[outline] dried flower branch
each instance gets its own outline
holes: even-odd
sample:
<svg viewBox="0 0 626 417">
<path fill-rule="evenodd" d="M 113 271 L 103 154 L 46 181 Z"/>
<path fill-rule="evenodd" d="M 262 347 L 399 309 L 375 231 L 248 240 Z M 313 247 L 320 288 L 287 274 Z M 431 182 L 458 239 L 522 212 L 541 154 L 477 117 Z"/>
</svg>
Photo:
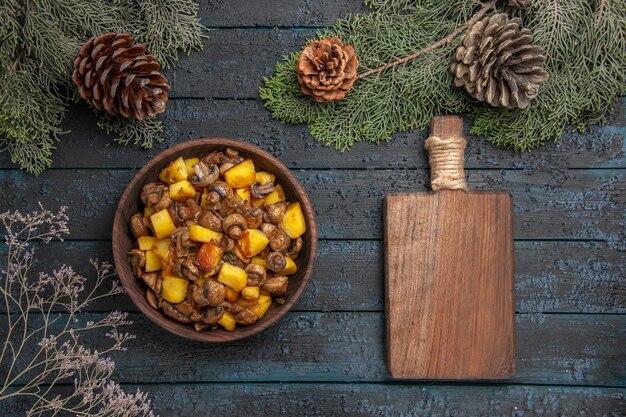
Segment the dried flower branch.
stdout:
<svg viewBox="0 0 626 417">
<path fill-rule="evenodd" d="M 5 229 L 6 261 L 0 272 L 0 300 L 4 302 L 3 323 L 0 327 L 0 335 L 4 340 L 0 353 L 0 402 L 16 396 L 34 400 L 26 416 L 57 415 L 128 417 L 154 417 L 145 393 L 126 394 L 111 378 L 115 363 L 107 356 L 110 352 L 126 350 L 125 343 L 135 337 L 119 329 L 129 323 L 126 313 L 112 312 L 99 321 L 81 324 L 77 316 L 87 305 L 98 299 L 123 292 L 123 288 L 113 279 L 114 271 L 110 264 L 90 261 L 96 270 L 96 278 L 92 285 L 68 265 L 49 273 L 33 271 L 35 249 L 32 244 L 37 241 L 47 243 L 54 239 L 61 239 L 69 233 L 64 206 L 55 214 L 40 206 L 39 210 L 24 215 L 18 211 L 0 213 L 0 220 Z M 96 330 L 105 331 L 111 345 L 101 350 L 88 349 L 81 342 L 82 333 Z M 55 394 L 60 383 L 73 383 L 73 390 L 62 395 Z M 102 291 L 103 284 L 113 282 L 110 289 Z"/>
</svg>

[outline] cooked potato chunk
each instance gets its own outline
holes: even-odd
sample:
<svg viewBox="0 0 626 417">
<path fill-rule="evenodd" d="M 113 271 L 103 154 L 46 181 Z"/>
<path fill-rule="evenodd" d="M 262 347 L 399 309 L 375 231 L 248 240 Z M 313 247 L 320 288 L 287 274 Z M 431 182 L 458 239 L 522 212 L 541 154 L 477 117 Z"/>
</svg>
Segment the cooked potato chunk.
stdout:
<svg viewBox="0 0 626 417">
<path fill-rule="evenodd" d="M 246 264 L 250 262 L 250 258 L 245 256 L 242 252 L 239 246 L 235 246 L 233 252 L 242 262 L 246 263 Z"/>
<path fill-rule="evenodd" d="M 193 166 L 194 165 L 200 162 L 199 158 L 195 157 L 193 158 L 185 159 L 184 161 L 187 169 L 188 175 L 194 173 Z"/>
<path fill-rule="evenodd" d="M 172 200 L 177 201 L 183 201 L 187 199 L 195 196 L 196 192 L 195 188 L 191 182 L 187 180 L 183 180 L 178 182 L 174 183 L 169 186 L 169 195 Z"/>
<path fill-rule="evenodd" d="M 241 290 L 241 297 L 245 299 L 251 300 L 255 300 L 259 298 L 260 292 L 260 288 L 257 286 L 247 286 Z"/>
<path fill-rule="evenodd" d="M 275 179 L 275 175 L 272 174 L 264 171 L 261 171 L 256 173 L 255 178 L 256 182 L 258 182 L 262 185 L 264 185 L 268 183 L 273 183 Z"/>
<path fill-rule="evenodd" d="M 276 186 L 274 191 L 265 196 L 263 203 L 263 205 L 266 205 L 275 204 L 282 201 L 285 201 L 286 198 L 283 189 L 281 185 L 280 184 Z"/>
<path fill-rule="evenodd" d="M 155 234 L 158 239 L 163 239 L 171 236 L 174 231 L 176 227 L 167 209 L 164 209 L 158 212 L 157 212 L 150 216 L 150 220 L 152 224 Z"/>
<path fill-rule="evenodd" d="M 188 180 L 188 172 L 187 167 L 183 158 L 179 157 L 160 172 L 159 177 L 160 180 L 168 184 L 170 184 L 184 180 Z"/>
<path fill-rule="evenodd" d="M 171 276 L 165 276 L 162 283 L 162 288 L 161 290 L 163 299 L 173 304 L 179 303 L 185 300 L 187 296 L 187 289 L 189 281 L 185 279 L 169 275 Z"/>
<path fill-rule="evenodd" d="M 217 280 L 228 287 L 229 287 L 236 291 L 240 291 L 246 287 L 247 281 L 247 273 L 242 269 L 228 263 L 224 263 L 221 268 Z"/>
<path fill-rule="evenodd" d="M 267 263 L 266 259 L 259 256 L 255 256 L 251 259 L 251 263 L 258 265 L 262 267 L 267 270 Z"/>
<path fill-rule="evenodd" d="M 270 307 L 272 303 L 272 300 L 270 296 L 261 294 L 263 295 L 260 295 L 257 302 L 257 306 L 251 310 L 257 315 L 257 316 L 260 320 L 264 316 Z"/>
<path fill-rule="evenodd" d="M 296 270 L 297 272 L 297 267 L 295 263 L 291 258 L 286 256 L 285 258 L 286 264 L 285 268 L 281 271 L 280 270 L 279 275 L 290 275 L 295 274 Z"/>
<path fill-rule="evenodd" d="M 226 330 L 231 332 L 235 330 L 236 326 L 236 321 L 233 316 L 229 311 L 225 311 L 221 319 L 216 322 L 221 325 Z"/>
<path fill-rule="evenodd" d="M 146 257 L 145 272 L 153 272 L 161 269 L 162 267 L 162 261 L 160 257 L 152 250 L 147 250 L 146 253 Z"/>
<path fill-rule="evenodd" d="M 173 241 L 169 238 L 165 238 L 165 239 L 158 240 L 153 250 L 163 261 L 168 261 L 170 254 L 170 246 L 172 242 Z"/>
<path fill-rule="evenodd" d="M 238 247 L 243 255 L 248 258 L 250 258 L 259 253 L 268 245 L 269 241 L 268 237 L 261 230 L 255 229 L 246 229 L 242 234 L 241 238 L 237 242 Z"/>
<path fill-rule="evenodd" d="M 218 246 L 212 243 L 204 243 L 198 252 L 196 256 L 196 260 L 200 267 L 207 271 L 212 271 L 216 267 L 220 260 L 223 254 L 223 250 Z"/>
<path fill-rule="evenodd" d="M 256 176 L 255 168 L 252 159 L 248 159 L 244 161 L 227 170 L 224 174 L 224 179 L 231 187 L 235 188 L 242 188 L 247 187 L 251 185 L 255 182 Z"/>
<path fill-rule="evenodd" d="M 251 201 L 251 196 L 250 189 L 248 188 L 240 188 L 236 190 L 236 194 L 240 196 L 243 200 L 245 200 L 249 202 Z"/>
<path fill-rule="evenodd" d="M 282 221 L 280 222 L 279 227 L 284 230 L 291 239 L 295 239 L 299 237 L 306 232 L 306 221 L 299 202 L 296 202 L 289 205 L 285 213 Z"/>
<path fill-rule="evenodd" d="M 234 303 L 238 301 L 240 297 L 240 292 L 236 291 L 229 287 L 225 286 L 225 300 L 231 303 Z"/>
<path fill-rule="evenodd" d="M 157 238 L 149 236 L 142 236 L 144 237 L 139 237 L 137 240 L 138 244 L 138 248 L 141 250 L 151 250 L 155 246 L 158 241 Z"/>
<path fill-rule="evenodd" d="M 189 239 L 196 242 L 200 242 L 204 243 L 213 242 L 218 244 L 222 238 L 223 234 L 219 232 L 214 231 L 198 225 L 191 225 L 188 227 L 189 233 Z"/>
</svg>

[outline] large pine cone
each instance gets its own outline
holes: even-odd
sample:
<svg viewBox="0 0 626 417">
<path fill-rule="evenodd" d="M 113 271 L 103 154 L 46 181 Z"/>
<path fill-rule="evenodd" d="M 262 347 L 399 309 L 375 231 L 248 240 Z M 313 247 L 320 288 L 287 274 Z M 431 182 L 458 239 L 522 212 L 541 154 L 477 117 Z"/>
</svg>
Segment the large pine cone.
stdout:
<svg viewBox="0 0 626 417">
<path fill-rule="evenodd" d="M 472 26 L 467 34 L 462 38 L 455 55 L 456 62 L 452 64 L 451 70 L 455 75 L 455 85 L 461 87 L 478 100 L 496 106 L 526 108 L 531 100 L 538 95 L 539 85 L 548 78 L 548 72 L 544 69 L 545 59 L 543 48 L 532 43 L 533 37 L 531 31 L 521 27 L 521 18 L 509 18 L 504 12 L 483 19 Z"/>
<path fill-rule="evenodd" d="M 301 54 L 296 66 L 297 78 L 300 85 L 300 89 L 303 94 L 312 96 L 316 102 L 322 102 L 334 100 L 340 100 L 344 98 L 355 82 L 358 65 L 358 61 L 352 46 L 343 44 L 339 38 L 334 37 L 315 41 L 306 46 Z"/>
<path fill-rule="evenodd" d="M 127 34 L 107 33 L 90 39 L 83 45 L 78 56 L 74 62 L 74 70 L 72 79 L 79 88 L 82 98 L 92 104 L 98 109 L 103 109 L 112 115 L 120 115 L 126 118 L 133 117 L 139 120 L 154 116 L 165 111 L 165 105 L 168 99 L 167 93 L 169 89 L 166 78 L 160 73 L 160 66 L 154 56 L 145 54 L 145 46 L 141 44 L 133 44 L 133 38 Z"/>
</svg>

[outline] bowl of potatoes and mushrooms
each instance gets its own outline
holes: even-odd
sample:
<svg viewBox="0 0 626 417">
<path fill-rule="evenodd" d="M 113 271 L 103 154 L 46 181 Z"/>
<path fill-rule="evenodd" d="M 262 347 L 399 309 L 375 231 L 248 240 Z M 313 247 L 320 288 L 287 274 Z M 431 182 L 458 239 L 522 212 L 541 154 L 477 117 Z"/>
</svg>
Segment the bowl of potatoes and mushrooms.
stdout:
<svg viewBox="0 0 626 417">
<path fill-rule="evenodd" d="M 311 276 L 317 250 L 317 233 L 313 210 L 305 191 L 287 167 L 268 153 L 253 145 L 231 139 L 211 138 L 187 142 L 169 149 L 156 156 L 136 174 L 121 197 L 115 216 L 112 235 L 114 259 L 118 274 L 130 297 L 143 313 L 160 326 L 180 336 L 200 341 L 221 342 L 236 340 L 255 334 L 270 326 L 287 313 L 300 296 Z"/>
</svg>

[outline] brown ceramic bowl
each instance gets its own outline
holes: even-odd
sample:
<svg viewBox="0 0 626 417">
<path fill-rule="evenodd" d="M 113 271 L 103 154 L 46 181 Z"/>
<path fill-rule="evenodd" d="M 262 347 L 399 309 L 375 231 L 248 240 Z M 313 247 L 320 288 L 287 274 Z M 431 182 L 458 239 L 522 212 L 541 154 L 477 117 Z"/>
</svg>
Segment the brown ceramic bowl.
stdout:
<svg viewBox="0 0 626 417">
<path fill-rule="evenodd" d="M 228 342 L 244 338 L 260 332 L 274 324 L 291 309 L 300 297 L 311 276 L 316 256 L 317 246 L 317 232 L 313 209 L 305 191 L 298 181 L 288 168 L 270 154 L 255 146 L 236 140 L 221 138 L 203 138 L 178 145 L 161 153 L 148 162 L 133 178 L 122 195 L 115 215 L 112 233 L 112 243 L 115 266 L 118 274 L 131 299 L 146 316 L 161 327 L 179 336 L 195 340 L 209 342 Z M 131 233 L 129 226 L 130 217 L 141 209 L 140 193 L 144 185 L 158 180 L 158 174 L 162 168 L 180 156 L 185 158 L 203 155 L 212 151 L 224 150 L 228 147 L 238 150 L 242 156 L 252 159 L 257 170 L 262 170 L 275 174 L 277 183 L 282 185 L 288 201 L 299 201 L 307 222 L 307 232 L 302 236 L 303 248 L 296 262 L 298 269 L 296 274 L 291 276 L 285 303 L 281 305 L 274 303 L 263 318 L 251 326 L 238 326 L 233 333 L 220 329 L 197 332 L 189 325 L 182 324 L 175 321 L 149 306 L 145 298 L 146 285 L 134 276 L 126 255 L 135 246 L 135 240 Z"/>
</svg>

